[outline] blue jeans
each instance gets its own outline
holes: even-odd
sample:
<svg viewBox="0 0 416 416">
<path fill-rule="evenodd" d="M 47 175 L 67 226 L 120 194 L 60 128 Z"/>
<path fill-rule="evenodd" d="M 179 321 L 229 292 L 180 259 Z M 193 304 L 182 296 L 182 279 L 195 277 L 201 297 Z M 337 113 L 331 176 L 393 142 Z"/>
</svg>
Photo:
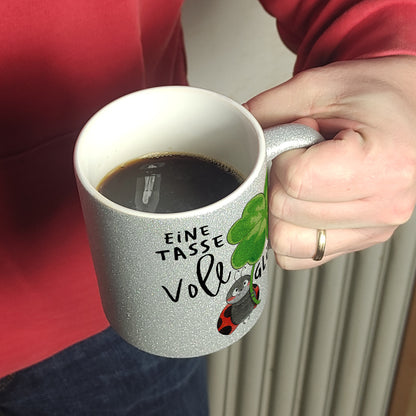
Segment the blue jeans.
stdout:
<svg viewBox="0 0 416 416">
<path fill-rule="evenodd" d="M 126 343 L 110 328 L 69 348 L 42 362 L 0 380 L 0 416 L 7 416 L 122 416 L 126 415 L 151 416 L 208 416 L 206 365 L 204 358 L 190 359 L 170 359 L 157 357 L 140 351 Z"/>
</svg>

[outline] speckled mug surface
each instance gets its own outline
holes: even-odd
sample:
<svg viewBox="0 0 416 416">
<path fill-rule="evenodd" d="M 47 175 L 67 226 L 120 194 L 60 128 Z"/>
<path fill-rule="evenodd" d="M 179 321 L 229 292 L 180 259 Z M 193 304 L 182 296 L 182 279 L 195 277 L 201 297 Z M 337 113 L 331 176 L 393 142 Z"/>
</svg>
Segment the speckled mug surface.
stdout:
<svg viewBox="0 0 416 416">
<path fill-rule="evenodd" d="M 267 262 L 268 215 L 267 192 L 267 162 L 286 150 L 310 146 L 324 139 L 316 132 L 300 124 L 288 124 L 263 131 L 259 124 L 245 108 L 226 97 L 207 90 L 182 86 L 170 86 L 142 90 L 123 97 L 109 104 L 92 117 L 80 133 L 74 152 L 74 163 L 78 187 L 103 307 L 111 326 L 128 342 L 146 352 L 169 357 L 190 357 L 208 354 L 229 346 L 249 332 L 261 315 L 268 295 Z M 99 193 L 96 188 L 106 174 L 121 164 L 149 154 L 168 152 L 196 154 L 218 161 L 237 170 L 245 179 L 237 189 L 224 198 L 210 205 L 192 211 L 162 214 L 136 211 L 116 204 Z"/>
</svg>

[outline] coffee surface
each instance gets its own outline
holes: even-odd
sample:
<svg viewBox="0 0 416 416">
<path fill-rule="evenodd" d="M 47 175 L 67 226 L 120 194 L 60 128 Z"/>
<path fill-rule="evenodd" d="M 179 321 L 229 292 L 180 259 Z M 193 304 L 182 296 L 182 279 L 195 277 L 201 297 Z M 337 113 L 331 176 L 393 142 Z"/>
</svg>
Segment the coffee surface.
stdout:
<svg viewBox="0 0 416 416">
<path fill-rule="evenodd" d="M 159 156 L 138 159 L 123 165 L 113 171 L 104 178 L 97 188 L 99 192 L 114 202 L 126 207 L 140 211 L 156 213 L 174 213 L 187 211 L 200 208 L 218 201 L 231 193 L 242 183 L 243 179 L 236 171 L 218 162 L 200 157 L 183 154 L 164 154 Z"/>
</svg>

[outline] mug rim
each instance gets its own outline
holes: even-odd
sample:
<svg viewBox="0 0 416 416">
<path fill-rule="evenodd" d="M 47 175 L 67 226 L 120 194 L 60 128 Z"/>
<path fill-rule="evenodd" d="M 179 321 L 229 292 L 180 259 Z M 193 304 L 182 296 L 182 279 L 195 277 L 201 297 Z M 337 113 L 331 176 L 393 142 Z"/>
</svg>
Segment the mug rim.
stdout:
<svg viewBox="0 0 416 416">
<path fill-rule="evenodd" d="M 261 172 L 263 166 L 266 162 L 266 150 L 264 134 L 263 130 L 256 118 L 243 106 L 231 98 L 211 90 L 198 87 L 177 85 L 173 86 L 163 86 L 153 87 L 135 91 L 122 96 L 112 101 L 104 106 L 94 113 L 84 125 L 77 137 L 74 148 L 73 157 L 74 171 L 77 180 L 92 198 L 96 200 L 101 204 L 120 213 L 135 217 L 159 219 L 175 219 L 195 216 L 199 216 L 213 212 L 225 206 L 236 199 L 248 189 Z M 88 128 L 100 118 L 103 113 L 136 95 L 149 94 L 154 90 L 175 90 L 192 91 L 196 93 L 210 95 L 225 102 L 239 111 L 250 123 L 256 132 L 257 146 L 257 156 L 253 167 L 248 175 L 238 187 L 226 196 L 212 203 L 196 209 L 171 213 L 156 213 L 141 211 L 126 207 L 115 202 L 106 197 L 98 191 L 96 187 L 92 185 L 86 174 L 84 173 L 79 159 L 82 145 L 87 133 Z"/>
</svg>

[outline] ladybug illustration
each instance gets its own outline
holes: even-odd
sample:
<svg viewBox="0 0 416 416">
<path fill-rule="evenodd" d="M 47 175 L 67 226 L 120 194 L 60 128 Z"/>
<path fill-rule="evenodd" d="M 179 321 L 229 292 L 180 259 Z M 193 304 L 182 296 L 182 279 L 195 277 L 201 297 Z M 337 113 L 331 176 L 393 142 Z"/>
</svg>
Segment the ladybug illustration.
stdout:
<svg viewBox="0 0 416 416">
<path fill-rule="evenodd" d="M 221 313 L 217 323 L 217 328 L 220 333 L 224 335 L 229 335 L 234 332 L 238 325 L 246 320 L 250 314 L 257 305 L 253 300 L 250 291 L 250 275 L 246 275 L 241 277 L 232 285 L 227 294 L 227 304 Z M 253 293 L 258 301 L 259 298 L 259 287 L 255 283 L 253 286 Z"/>
</svg>

